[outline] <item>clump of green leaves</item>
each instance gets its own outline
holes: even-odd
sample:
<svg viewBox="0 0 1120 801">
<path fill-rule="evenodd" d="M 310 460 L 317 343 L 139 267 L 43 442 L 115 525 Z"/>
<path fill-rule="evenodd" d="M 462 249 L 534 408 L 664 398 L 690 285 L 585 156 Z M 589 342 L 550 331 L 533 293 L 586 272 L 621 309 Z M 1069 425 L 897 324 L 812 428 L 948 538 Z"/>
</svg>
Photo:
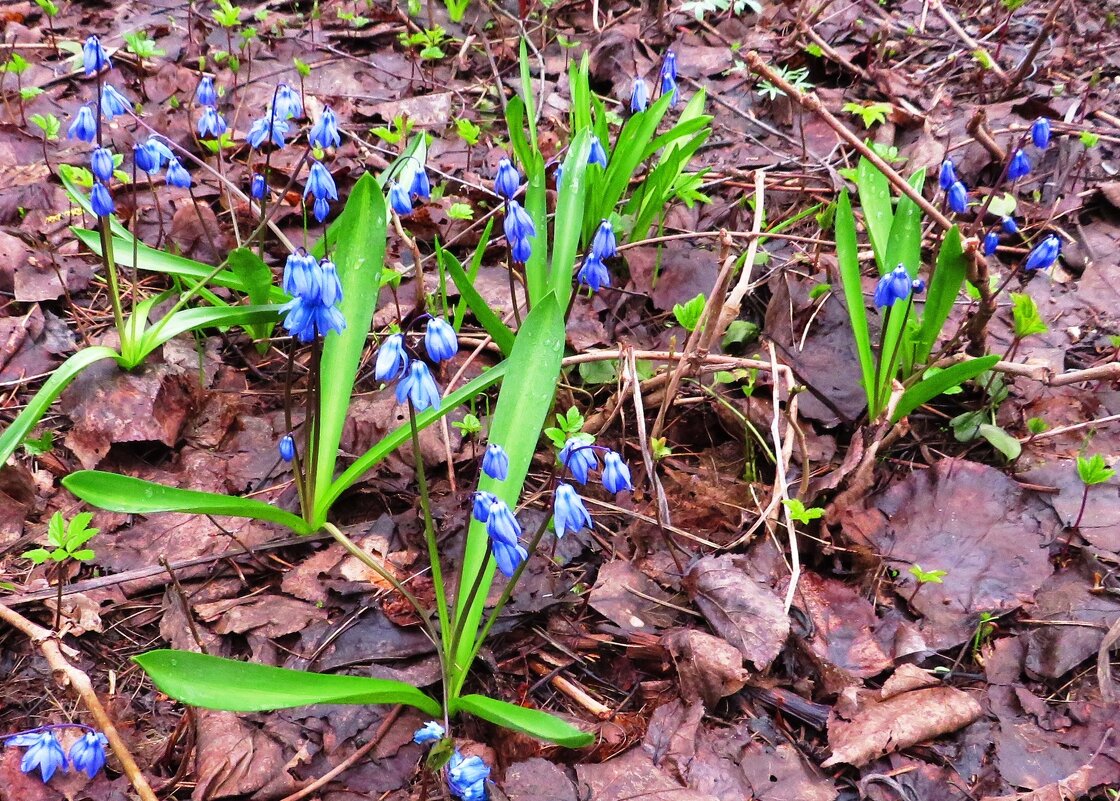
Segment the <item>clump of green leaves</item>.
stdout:
<svg viewBox="0 0 1120 801">
<path fill-rule="evenodd" d="M 132 53 L 140 60 L 157 58 L 166 55 L 166 51 L 156 46 L 155 40 L 148 36 L 146 31 L 141 30 L 123 34 L 127 50 Z"/>
<path fill-rule="evenodd" d="M 813 89 L 813 85 L 807 80 L 810 68 L 806 67 L 791 69 L 786 66 L 781 66 L 778 71 L 783 78 L 801 92 L 807 92 Z M 780 96 L 785 96 L 785 92 L 767 80 L 761 80 L 756 90 L 760 96 L 773 100 Z"/>
<path fill-rule="evenodd" d="M 408 137 L 414 124 L 406 116 L 397 114 L 390 122 L 389 126 L 378 126 L 371 129 L 370 133 L 378 137 L 390 145 L 395 145 Z"/>
<path fill-rule="evenodd" d="M 565 413 L 556 415 L 557 426 L 546 428 L 543 432 L 557 448 L 562 448 L 568 439 L 574 436 L 591 436 L 582 434 L 585 418 L 577 408 L 573 406 Z M 590 437 L 589 442 L 594 440 Z"/>
<path fill-rule="evenodd" d="M 409 48 L 418 48 L 420 60 L 438 60 L 447 56 L 441 45 L 448 37 L 445 29 L 438 25 L 434 27 L 411 33 L 403 32 L 399 35 L 399 40 L 402 45 Z"/>
<path fill-rule="evenodd" d="M 451 21 L 457 23 L 462 21 L 466 11 L 470 4 L 470 0 L 443 0 Z"/>
<path fill-rule="evenodd" d="M 782 502 L 786 507 L 791 518 L 795 521 L 804 524 L 808 524 L 811 520 L 819 518 L 823 516 L 825 509 L 818 507 L 805 507 L 802 501 L 793 497 L 792 499 L 783 499 Z"/>
<path fill-rule="evenodd" d="M 473 146 L 478 144 L 481 133 L 481 128 L 470 120 L 459 116 L 455 121 L 457 135 L 469 146 Z"/>
<path fill-rule="evenodd" d="M 40 547 L 25 552 L 21 555 L 37 565 L 50 561 L 58 563 L 68 559 L 80 561 L 89 561 L 96 555 L 92 549 L 83 547 L 92 537 L 99 533 L 99 529 L 88 527 L 94 515 L 88 512 L 78 513 L 67 524 L 60 510 L 51 517 L 48 525 L 47 536 L 49 548 Z"/>
<path fill-rule="evenodd" d="M 37 127 L 41 129 L 46 140 L 53 141 L 57 140 L 59 136 L 61 125 L 60 121 L 52 114 L 34 114 L 28 120 Z"/>
<path fill-rule="evenodd" d="M 887 116 L 893 109 L 891 103 L 881 102 L 872 102 L 865 104 L 849 101 L 843 106 L 842 110 L 860 118 L 867 130 L 875 124 L 882 124 L 886 122 Z"/>
<path fill-rule="evenodd" d="M 930 570 L 924 570 L 920 564 L 916 563 L 909 568 L 908 572 L 914 576 L 919 585 L 930 583 L 943 584 L 942 579 L 947 575 L 947 571 L 938 569 Z"/>
<path fill-rule="evenodd" d="M 1010 294 L 1013 305 L 1013 333 L 1015 338 L 1019 340 L 1031 335 L 1044 333 L 1048 331 L 1048 326 L 1042 318 L 1035 302 L 1031 296 L 1025 293 L 1014 293 Z"/>
<path fill-rule="evenodd" d="M 228 0 L 215 0 L 215 8 L 211 10 L 211 16 L 221 27 L 229 29 L 234 27 L 238 24 L 240 11 Z"/>
<path fill-rule="evenodd" d="M 452 422 L 452 426 L 459 430 L 462 436 L 472 436 L 480 433 L 482 428 L 480 419 L 474 413 L 466 413 L 461 421 Z"/>
<path fill-rule="evenodd" d="M 705 294 L 701 293 L 695 297 L 683 304 L 678 303 L 674 305 L 673 312 L 678 324 L 690 332 L 694 331 L 699 324 L 706 302 Z"/>
</svg>

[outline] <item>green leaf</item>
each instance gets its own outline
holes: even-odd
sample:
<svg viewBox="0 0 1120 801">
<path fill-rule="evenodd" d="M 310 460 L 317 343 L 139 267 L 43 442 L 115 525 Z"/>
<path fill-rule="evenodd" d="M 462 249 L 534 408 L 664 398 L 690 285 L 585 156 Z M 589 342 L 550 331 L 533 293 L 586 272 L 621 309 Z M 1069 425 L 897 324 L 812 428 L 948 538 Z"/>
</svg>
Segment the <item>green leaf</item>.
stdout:
<svg viewBox="0 0 1120 801">
<path fill-rule="evenodd" d="M 27 453 L 33 456 L 42 455 L 48 453 L 52 450 L 54 442 L 54 432 L 50 430 L 45 430 L 41 436 L 37 438 L 27 437 L 23 440 L 22 445 Z"/>
<path fill-rule="evenodd" d="M 1021 339 L 1034 334 L 1041 334 L 1048 331 L 1048 327 L 1041 317 L 1034 299 L 1029 294 L 1012 292 L 1010 296 L 1013 303 L 1013 331 L 1016 338 Z"/>
<path fill-rule="evenodd" d="M 205 708 L 239 712 L 265 711 L 317 704 L 408 704 L 431 716 L 442 717 L 442 711 L 438 703 L 414 687 L 399 681 L 354 676 L 313 673 L 231 660 L 193 652 L 164 649 L 151 651 L 132 658 L 151 678 L 156 687 L 166 694 L 186 704 Z"/>
<path fill-rule="evenodd" d="M 119 512 L 148 515 L 160 512 L 172 512 L 242 517 L 277 523 L 288 527 L 298 534 L 309 534 L 312 529 L 300 518 L 273 505 L 252 499 L 171 487 L 133 477 L 100 471 L 83 470 L 72 473 L 62 480 L 62 485 L 78 498 L 99 508 Z"/>
<path fill-rule="evenodd" d="M 918 333 L 914 339 L 914 358 L 917 363 L 926 363 L 959 294 L 967 272 L 968 261 L 963 252 L 959 229 L 954 225 L 945 235 L 939 252 L 928 290 Z"/>
<path fill-rule="evenodd" d="M 474 216 L 474 209 L 467 203 L 457 202 L 451 204 L 447 212 L 449 219 L 466 220 L 472 220 Z"/>
<path fill-rule="evenodd" d="M 856 182 L 865 223 L 879 269 L 880 275 L 888 272 L 895 266 L 889 263 L 887 253 L 894 216 L 892 208 L 892 198 L 889 181 L 881 171 L 865 158 L 861 157 L 858 163 Z"/>
<path fill-rule="evenodd" d="M 691 332 L 695 330 L 699 324 L 706 302 L 705 294 L 701 293 L 684 304 L 675 304 L 673 308 L 673 314 L 679 324 L 688 331 Z"/>
<path fill-rule="evenodd" d="M 436 252 L 439 263 L 450 275 L 470 309 L 504 355 L 508 356 L 514 344 L 514 333 L 491 308 L 474 286 L 458 259 L 454 255 L 437 244 Z"/>
<path fill-rule="evenodd" d="M 251 304 L 258 305 L 265 305 L 269 303 L 273 293 L 273 275 L 267 264 L 253 251 L 243 247 L 230 251 L 226 262 L 233 272 L 242 282 Z M 274 326 L 270 324 L 254 324 L 247 327 L 255 340 L 266 340 L 271 336 Z M 260 344 L 266 351 L 269 345 L 266 341 Z"/>
<path fill-rule="evenodd" d="M 29 117 L 30 122 L 40 128 L 43 132 L 45 139 L 52 141 L 57 140 L 61 127 L 61 122 L 52 114 L 35 114 Z"/>
<path fill-rule="evenodd" d="M 557 199 L 551 257 L 550 278 L 551 289 L 561 307 L 566 308 L 572 292 L 572 280 L 581 238 L 584 207 L 588 187 L 586 182 L 587 162 L 591 147 L 591 130 L 587 129 L 576 135 L 573 140 L 563 166 L 562 180 Z M 538 239 L 541 239 L 542 228 L 538 227 Z M 534 249 L 538 246 L 534 240 Z"/>
<path fill-rule="evenodd" d="M 914 575 L 919 584 L 930 583 L 943 584 L 942 578 L 947 575 L 947 571 L 938 569 L 930 570 L 925 570 L 918 564 L 916 563 L 910 567 L 908 572 Z"/>
<path fill-rule="evenodd" d="M 800 499 L 792 498 L 794 499 L 783 499 L 782 503 L 788 508 L 791 518 L 806 525 L 811 520 L 819 518 L 823 516 L 825 509 L 818 507 L 812 507 L 806 508 Z"/>
<path fill-rule="evenodd" d="M 836 206 L 835 219 L 835 237 L 838 263 L 846 305 L 859 358 L 863 383 L 868 399 L 870 416 L 874 419 L 878 413 L 874 399 L 875 387 L 874 382 L 875 364 L 872 352 L 862 289 L 855 224 L 847 190 L 842 190 Z"/>
<path fill-rule="evenodd" d="M 1101 454 L 1095 454 L 1088 458 L 1078 456 L 1077 467 L 1078 474 L 1083 483 L 1089 486 L 1106 482 L 1114 476 L 1116 471 L 1108 466 Z"/>
<path fill-rule="evenodd" d="M 241 325 L 248 328 L 255 325 L 270 324 L 277 320 L 281 306 L 277 305 L 265 306 L 233 306 L 188 308 L 162 319 L 146 332 L 140 358 L 141 362 L 149 354 L 164 343 L 185 332 L 205 328 L 223 328 L 235 325 Z"/>
<path fill-rule="evenodd" d="M 956 364 L 938 372 L 907 389 L 901 397 L 891 421 L 896 422 L 910 413 L 919 406 L 942 394 L 948 389 L 959 386 L 966 381 L 991 368 L 999 359 L 999 355 L 989 355 Z"/>
<path fill-rule="evenodd" d="M 618 381 L 617 360 L 605 360 L 603 361 L 585 362 L 578 365 L 578 371 L 581 378 L 585 383 L 595 385 L 614 383 Z"/>
<path fill-rule="evenodd" d="M 37 548 L 25 552 L 21 555 L 22 557 L 30 560 L 33 564 L 38 565 L 42 564 L 50 558 L 50 551 L 44 548 Z"/>
<path fill-rule="evenodd" d="M 977 433 L 1005 456 L 1008 461 L 1013 461 L 1021 455 L 1021 443 L 1013 436 L 1000 427 L 990 423 L 983 423 L 978 426 Z"/>
<path fill-rule="evenodd" d="M 567 747 L 576 748 L 588 745 L 596 738 L 590 733 L 584 732 L 556 717 L 543 711 L 519 706 L 477 694 L 461 696 L 456 703 L 457 710 L 467 712 L 497 725 Z"/>
</svg>

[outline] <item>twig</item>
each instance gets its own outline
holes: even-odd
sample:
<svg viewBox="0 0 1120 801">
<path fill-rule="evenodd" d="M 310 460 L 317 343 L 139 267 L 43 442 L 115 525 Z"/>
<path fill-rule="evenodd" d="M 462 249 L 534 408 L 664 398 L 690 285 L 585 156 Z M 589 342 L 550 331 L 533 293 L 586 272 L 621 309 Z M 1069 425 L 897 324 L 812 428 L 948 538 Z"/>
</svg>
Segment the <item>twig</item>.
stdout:
<svg viewBox="0 0 1120 801">
<path fill-rule="evenodd" d="M 971 51 L 980 51 L 988 55 L 991 70 L 1003 83 L 1014 86 L 1022 76 L 1011 78 L 1006 73 L 987 52 L 985 48 L 965 31 L 956 20 L 944 7 L 941 0 L 930 0 L 930 4 L 936 12 L 965 45 Z"/>
<path fill-rule="evenodd" d="M 1027 53 L 1007 83 L 1005 95 L 1017 88 L 1033 64 L 1036 57 L 1043 44 L 1048 37 L 1055 23 L 1057 15 L 1066 0 L 1055 0 L 1047 16 L 1044 20 L 1037 36 Z"/>
</svg>

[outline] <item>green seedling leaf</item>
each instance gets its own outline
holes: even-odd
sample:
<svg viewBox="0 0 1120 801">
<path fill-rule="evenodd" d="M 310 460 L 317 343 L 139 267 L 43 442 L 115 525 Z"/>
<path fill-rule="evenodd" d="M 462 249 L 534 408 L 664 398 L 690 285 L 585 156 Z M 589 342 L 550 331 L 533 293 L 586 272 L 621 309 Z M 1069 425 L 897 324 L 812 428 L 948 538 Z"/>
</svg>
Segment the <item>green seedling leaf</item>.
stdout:
<svg viewBox="0 0 1120 801">
<path fill-rule="evenodd" d="M 50 141 L 54 141 L 58 139 L 61 127 L 61 122 L 52 114 L 34 114 L 29 117 L 29 121 L 41 129 L 45 138 Z"/>
<path fill-rule="evenodd" d="M 892 422 L 896 422 L 921 405 L 944 393 L 948 389 L 958 386 L 991 368 L 999 359 L 999 355 L 989 355 L 956 364 L 938 372 L 906 390 L 899 400 Z"/>
<path fill-rule="evenodd" d="M 542 711 L 523 707 L 481 695 L 471 694 L 459 698 L 456 706 L 457 710 L 467 712 L 497 725 L 567 747 L 576 748 L 591 744 L 595 739 L 593 735 L 582 731 L 555 716 Z"/>
<path fill-rule="evenodd" d="M 1109 467 L 1101 454 L 1095 454 L 1088 458 L 1078 456 L 1077 467 L 1078 476 L 1086 486 L 1105 483 L 1115 475 L 1115 469 Z"/>
<path fill-rule="evenodd" d="M 678 323 L 689 332 L 694 331 L 699 324 L 706 302 L 705 294 L 701 293 L 684 304 L 675 304 L 673 308 L 674 315 Z"/>
<path fill-rule="evenodd" d="M 989 213 L 998 217 L 1008 217 L 1014 215 L 1017 207 L 1017 201 L 1013 194 L 1006 192 L 1000 195 L 994 195 L 989 205 Z"/>
<path fill-rule="evenodd" d="M 273 294 L 273 279 L 271 269 L 254 251 L 242 247 L 231 251 L 227 258 L 227 263 L 233 273 L 242 283 L 251 303 L 257 305 L 268 304 Z M 263 355 L 270 346 L 266 340 L 271 337 L 274 325 L 270 323 L 249 325 L 248 329 L 252 337 L 258 341 L 257 350 Z"/>
<path fill-rule="evenodd" d="M 1050 428 L 1049 424 L 1041 417 L 1032 417 L 1027 420 L 1026 426 L 1030 434 L 1037 435 L 1044 433 Z"/>
<path fill-rule="evenodd" d="M 1028 293 L 1010 293 L 1013 304 L 1013 333 L 1018 340 L 1034 334 L 1040 334 L 1048 332 L 1048 326 L 1042 318 L 1034 300 Z"/>
<path fill-rule="evenodd" d="M 825 510 L 823 508 L 813 507 L 806 508 L 800 499 L 783 499 L 782 503 L 786 506 L 792 519 L 803 524 L 808 524 L 811 520 L 819 518 L 823 516 Z"/>
<path fill-rule="evenodd" d="M 482 427 L 481 422 L 478 417 L 471 413 L 467 413 L 461 421 L 452 422 L 452 426 L 458 429 L 463 436 L 471 436 L 480 433 Z"/>
<path fill-rule="evenodd" d="M 926 571 L 918 564 L 916 563 L 910 567 L 908 572 L 914 575 L 919 584 L 931 583 L 942 584 L 943 577 L 947 575 L 947 571 L 938 569 Z"/>
<path fill-rule="evenodd" d="M 53 449 L 54 437 L 54 432 L 50 430 L 46 430 L 40 437 L 36 438 L 29 437 L 25 438 L 22 444 L 25 450 L 29 455 L 36 456 L 42 455 L 48 453 Z"/>
</svg>

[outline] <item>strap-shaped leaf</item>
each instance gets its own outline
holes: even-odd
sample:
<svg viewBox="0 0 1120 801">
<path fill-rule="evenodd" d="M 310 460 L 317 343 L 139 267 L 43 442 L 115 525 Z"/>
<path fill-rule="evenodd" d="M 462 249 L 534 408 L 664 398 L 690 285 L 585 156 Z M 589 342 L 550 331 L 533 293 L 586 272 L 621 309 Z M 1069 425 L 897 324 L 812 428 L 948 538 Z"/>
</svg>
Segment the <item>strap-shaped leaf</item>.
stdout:
<svg viewBox="0 0 1120 801">
<path fill-rule="evenodd" d="M 470 694 L 458 698 L 456 705 L 457 711 L 464 711 L 503 727 L 531 735 L 535 737 L 567 747 L 576 748 L 588 745 L 594 741 L 594 735 L 580 730 L 555 716 L 539 710 L 519 706 L 481 695 Z"/>
<path fill-rule="evenodd" d="M 891 422 L 896 422 L 919 406 L 989 369 L 999 360 L 999 355 L 989 355 L 956 364 L 938 372 L 906 390 L 901 397 Z"/>
<path fill-rule="evenodd" d="M 874 406 L 875 387 L 874 383 L 875 363 L 872 353 L 862 290 L 855 222 L 847 190 L 842 190 L 836 205 L 835 216 L 835 238 L 838 262 L 844 297 L 857 349 L 861 370 L 862 379 L 870 407 Z M 869 408 L 869 414 L 873 418 L 877 415 L 877 409 Z"/>
</svg>

